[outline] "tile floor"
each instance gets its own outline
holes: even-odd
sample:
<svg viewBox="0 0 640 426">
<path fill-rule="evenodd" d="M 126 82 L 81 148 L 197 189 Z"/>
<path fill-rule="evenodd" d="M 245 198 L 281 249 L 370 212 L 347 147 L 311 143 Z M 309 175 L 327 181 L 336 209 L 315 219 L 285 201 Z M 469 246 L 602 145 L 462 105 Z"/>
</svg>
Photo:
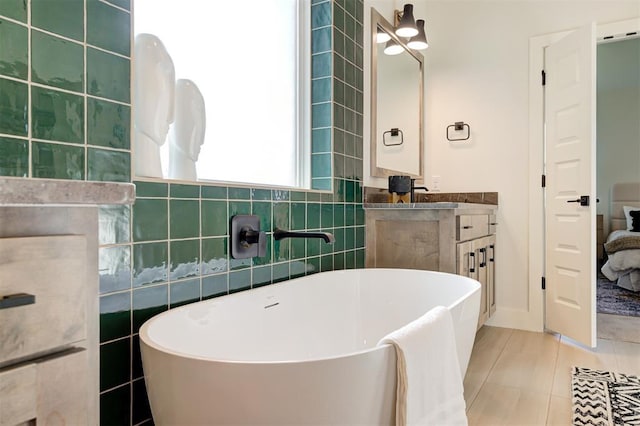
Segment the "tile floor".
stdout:
<svg viewBox="0 0 640 426">
<path fill-rule="evenodd" d="M 570 391 L 571 369 L 572 365 L 601 369 L 612 370 L 640 376 L 640 343 L 598 338 L 598 349 L 590 350 L 582 347 L 557 334 L 539 333 L 485 326 L 478 331 L 464 383 L 469 425 L 571 425 L 571 395 Z"/>
</svg>

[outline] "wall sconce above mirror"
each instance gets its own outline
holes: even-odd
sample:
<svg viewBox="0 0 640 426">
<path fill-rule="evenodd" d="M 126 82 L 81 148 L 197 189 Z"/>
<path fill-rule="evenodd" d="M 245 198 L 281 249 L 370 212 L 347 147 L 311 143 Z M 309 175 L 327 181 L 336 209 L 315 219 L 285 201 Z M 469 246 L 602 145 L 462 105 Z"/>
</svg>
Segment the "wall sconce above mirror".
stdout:
<svg viewBox="0 0 640 426">
<path fill-rule="evenodd" d="M 395 28 L 372 7 L 371 20 L 372 36 L 371 57 L 371 175 L 375 177 L 385 177 L 393 175 L 408 175 L 419 180 L 423 179 L 424 158 L 423 139 L 423 56 L 414 49 L 409 48 L 406 41 L 396 35 Z M 406 6 L 400 17 L 408 16 Z M 416 37 L 421 36 L 419 30 Z M 413 17 L 411 9 L 411 21 Z"/>
</svg>

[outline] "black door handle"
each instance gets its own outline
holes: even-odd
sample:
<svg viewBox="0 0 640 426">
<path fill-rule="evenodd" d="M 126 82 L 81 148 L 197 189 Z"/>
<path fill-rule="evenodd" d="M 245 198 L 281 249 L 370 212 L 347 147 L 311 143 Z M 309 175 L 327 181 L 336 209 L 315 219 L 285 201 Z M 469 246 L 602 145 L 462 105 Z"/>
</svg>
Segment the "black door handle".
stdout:
<svg viewBox="0 0 640 426">
<path fill-rule="evenodd" d="M 4 309 L 32 304 L 36 303 L 35 302 L 35 296 L 30 294 L 22 293 L 17 293 L 9 295 L 0 297 L 0 309 Z"/>
<path fill-rule="evenodd" d="M 582 196 L 580 196 L 580 198 L 573 200 L 567 200 L 567 203 L 580 203 L 581 206 L 589 206 L 590 204 L 590 196 L 586 195 Z"/>
</svg>

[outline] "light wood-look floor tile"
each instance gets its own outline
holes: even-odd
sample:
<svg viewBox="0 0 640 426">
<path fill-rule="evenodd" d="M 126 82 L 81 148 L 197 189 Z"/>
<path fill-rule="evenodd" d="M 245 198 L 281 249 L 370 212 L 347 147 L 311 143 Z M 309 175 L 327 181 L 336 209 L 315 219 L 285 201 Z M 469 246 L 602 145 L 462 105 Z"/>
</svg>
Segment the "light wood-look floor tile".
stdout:
<svg viewBox="0 0 640 426">
<path fill-rule="evenodd" d="M 571 398 L 571 375 L 572 367 L 576 366 L 604 370 L 616 371 L 618 367 L 614 350 L 614 345 L 612 341 L 602 339 L 598 339 L 597 348 L 593 349 L 583 347 L 562 336 L 560 342 L 558 356 L 554 376 L 552 395 Z"/>
<path fill-rule="evenodd" d="M 483 327 L 477 332 L 474 344 L 473 351 L 475 355 L 471 357 L 464 380 L 465 400 L 468 409 L 469 408 L 489 374 L 500 354 L 503 350 L 509 337 L 513 331 L 512 329 L 493 327 Z"/>
<path fill-rule="evenodd" d="M 572 426 L 572 403 L 570 398 L 561 397 L 552 395 L 550 399 L 549 407 L 546 425 L 561 426 Z"/>
<path fill-rule="evenodd" d="M 510 336 L 502 352 L 492 370 L 487 378 L 486 383 L 497 384 L 505 386 L 518 387 L 522 389 L 549 394 L 552 386 L 555 364 L 558 354 L 559 336 L 546 333 L 538 333 L 518 330 L 514 330 Z"/>
<path fill-rule="evenodd" d="M 570 389 L 571 367 L 576 366 L 615 371 L 640 376 L 640 343 L 604 339 L 600 338 L 596 349 L 589 349 L 558 335 L 523 331 L 484 326 L 477 334 L 467 373 L 464 380 L 469 425 L 571 425 L 571 393 Z"/>
<path fill-rule="evenodd" d="M 499 384 L 485 383 L 478 394 L 467 414 L 469 426 L 488 425 L 492 426 L 507 425 L 545 425 L 549 400 L 549 394 L 527 390 L 520 387 L 503 386 Z"/>
</svg>

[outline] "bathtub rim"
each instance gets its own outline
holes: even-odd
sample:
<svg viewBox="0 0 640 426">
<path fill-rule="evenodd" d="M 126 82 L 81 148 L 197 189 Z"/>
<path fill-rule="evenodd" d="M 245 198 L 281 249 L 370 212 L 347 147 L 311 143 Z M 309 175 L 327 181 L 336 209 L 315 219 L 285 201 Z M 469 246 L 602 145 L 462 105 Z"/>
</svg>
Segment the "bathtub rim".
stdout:
<svg viewBox="0 0 640 426">
<path fill-rule="evenodd" d="M 347 352 L 339 355 L 315 358 L 280 360 L 239 360 L 208 357 L 182 352 L 162 345 L 152 339 L 149 335 L 148 329 L 156 319 L 184 310 L 191 308 L 194 304 L 217 302 L 224 298 L 229 298 L 242 296 L 247 297 L 247 290 L 186 304 L 182 306 L 165 311 L 154 316 L 143 323 L 139 330 L 140 345 L 144 344 L 155 350 L 177 357 L 215 363 L 246 365 L 288 365 L 336 360 L 363 355 L 383 348 L 387 350 L 392 349 L 392 345 L 388 343 L 357 351 Z M 430 310 L 438 306 L 443 306 L 450 311 L 477 292 L 481 291 L 481 285 L 477 280 L 459 275 L 445 272 L 412 269 L 380 268 L 361 268 L 357 269 L 340 270 L 320 272 L 312 275 L 325 274 L 336 274 L 348 272 L 354 273 L 362 270 L 399 272 L 404 271 L 423 273 L 434 276 L 447 276 L 471 283 L 475 287 L 446 306 L 441 304 L 433 306 Z M 248 290 L 256 290 L 266 288 L 273 288 L 273 286 L 294 285 L 289 283 L 310 277 L 307 275 Z M 429 311 L 427 311 L 412 320 L 413 322 Z"/>
</svg>

